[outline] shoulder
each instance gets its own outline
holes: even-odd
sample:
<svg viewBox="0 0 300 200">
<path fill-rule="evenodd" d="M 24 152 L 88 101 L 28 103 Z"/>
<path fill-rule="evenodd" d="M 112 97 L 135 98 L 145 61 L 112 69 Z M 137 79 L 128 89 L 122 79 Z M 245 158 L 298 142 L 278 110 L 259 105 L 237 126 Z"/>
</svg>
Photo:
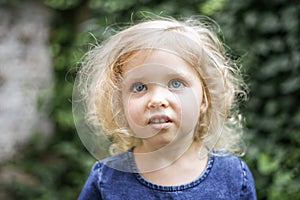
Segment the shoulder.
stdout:
<svg viewBox="0 0 300 200">
<path fill-rule="evenodd" d="M 252 174 L 250 170 L 245 161 L 241 158 L 231 154 L 221 154 L 223 153 L 212 156 L 214 157 L 214 170 L 212 170 L 213 174 L 218 177 L 221 178 L 229 184 L 229 185 L 237 187 L 237 188 L 240 192 L 241 199 L 256 199 L 256 192 L 254 179 Z"/>
<path fill-rule="evenodd" d="M 228 170 L 235 170 L 241 172 L 246 170 L 247 169 L 249 170 L 247 166 L 247 165 L 243 159 L 235 155 L 221 152 L 222 153 L 218 152 L 212 155 L 213 159 L 214 157 L 214 162 L 217 168 L 218 167 Z"/>
<path fill-rule="evenodd" d="M 246 165 L 242 159 L 234 155 L 217 152 L 210 156 L 214 159 L 213 166 L 211 172 L 213 176 L 221 177 L 227 181 L 231 182 L 234 184 L 241 181 L 242 180 L 244 175 L 244 171 L 243 169 Z"/>
<path fill-rule="evenodd" d="M 78 200 L 87 200 L 102 199 L 104 192 L 105 194 L 106 189 L 110 190 L 113 183 L 112 183 L 116 178 L 121 181 L 121 178 L 128 176 L 128 173 L 123 173 L 130 169 L 130 165 L 128 159 L 132 156 L 127 152 L 121 154 L 104 159 L 96 162 L 93 166 L 82 190 L 79 196 Z"/>
<path fill-rule="evenodd" d="M 92 168 L 88 177 L 84 185 L 78 198 L 78 200 L 88 200 L 101 199 L 101 194 L 99 188 L 99 176 L 103 167 L 103 164 L 100 162 L 96 162 Z"/>
<path fill-rule="evenodd" d="M 132 164 L 133 160 L 132 153 L 130 152 L 127 152 L 123 153 L 106 158 L 102 160 L 97 161 L 93 166 L 91 171 L 90 176 L 94 176 L 98 178 L 96 179 L 102 180 L 99 182 L 101 182 L 108 176 L 113 173 L 124 172 L 132 172 Z"/>
<path fill-rule="evenodd" d="M 214 155 L 213 154 L 214 160 L 214 167 L 215 171 L 225 175 L 229 175 L 233 178 L 234 178 L 242 180 L 248 179 L 253 177 L 252 176 L 251 172 L 248 167 L 246 163 L 243 159 L 232 154 L 218 153 Z"/>
<path fill-rule="evenodd" d="M 121 153 L 105 159 L 100 161 L 99 162 L 100 165 L 104 165 L 105 170 L 107 168 L 123 172 L 128 172 L 133 173 L 137 172 L 137 169 L 135 168 L 134 159 L 131 151 L 126 152 L 122 153 Z"/>
</svg>

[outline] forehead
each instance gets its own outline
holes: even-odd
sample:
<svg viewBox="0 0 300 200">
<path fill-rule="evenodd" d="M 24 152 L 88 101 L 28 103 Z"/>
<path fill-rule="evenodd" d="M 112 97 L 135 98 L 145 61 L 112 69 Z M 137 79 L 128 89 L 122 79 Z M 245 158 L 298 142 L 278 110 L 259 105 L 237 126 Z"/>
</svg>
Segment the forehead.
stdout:
<svg viewBox="0 0 300 200">
<path fill-rule="evenodd" d="M 185 61 L 175 52 L 166 49 L 157 49 L 153 50 L 141 50 L 132 54 L 128 60 L 122 67 L 122 74 L 125 75 L 129 73 L 127 72 L 137 71 L 141 72 L 144 71 L 148 72 L 155 71 L 170 71 L 170 73 L 196 73 L 196 72 L 190 64 Z"/>
</svg>

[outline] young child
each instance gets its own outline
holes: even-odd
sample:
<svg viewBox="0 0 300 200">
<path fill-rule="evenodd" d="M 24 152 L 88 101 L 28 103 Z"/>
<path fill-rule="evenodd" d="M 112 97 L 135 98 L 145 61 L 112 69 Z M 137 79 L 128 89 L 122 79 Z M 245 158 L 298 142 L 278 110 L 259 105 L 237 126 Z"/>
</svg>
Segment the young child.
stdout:
<svg viewBox="0 0 300 200">
<path fill-rule="evenodd" d="M 237 156 L 242 154 L 241 141 L 241 118 L 237 106 L 241 96 L 245 95 L 243 82 L 238 70 L 233 62 L 227 57 L 223 46 L 212 28 L 199 19 L 191 18 L 184 21 L 179 21 L 172 19 L 161 18 L 142 22 L 132 26 L 114 35 L 100 46 L 94 48 L 88 55 L 79 74 L 79 86 L 83 88 L 81 94 L 85 101 L 88 122 L 92 126 L 102 131 L 112 143 L 110 149 L 114 156 L 96 162 L 79 197 L 80 200 L 101 199 L 240 199 L 256 199 L 254 180 L 245 162 Z"/>
</svg>

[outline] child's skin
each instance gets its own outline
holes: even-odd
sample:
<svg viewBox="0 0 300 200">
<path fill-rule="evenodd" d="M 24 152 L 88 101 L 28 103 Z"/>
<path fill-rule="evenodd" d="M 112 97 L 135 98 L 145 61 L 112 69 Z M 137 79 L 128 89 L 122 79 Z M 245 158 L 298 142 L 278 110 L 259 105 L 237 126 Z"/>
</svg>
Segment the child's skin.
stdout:
<svg viewBox="0 0 300 200">
<path fill-rule="evenodd" d="M 122 69 L 123 82 L 122 86 L 122 97 L 124 110 L 130 129 L 134 132 L 135 136 L 142 139 L 142 143 L 134 149 L 135 160 L 140 171 L 145 178 L 155 183 L 162 185 L 178 185 L 190 182 L 200 176 L 207 164 L 207 155 L 200 157 L 201 148 L 201 144 L 194 142 L 194 132 L 198 121 L 201 114 L 205 112 L 207 106 L 203 98 L 202 83 L 197 73 L 190 64 L 186 62 L 177 55 L 168 50 L 158 49 L 152 50 L 149 54 L 148 50 L 140 50 Z"/>
</svg>

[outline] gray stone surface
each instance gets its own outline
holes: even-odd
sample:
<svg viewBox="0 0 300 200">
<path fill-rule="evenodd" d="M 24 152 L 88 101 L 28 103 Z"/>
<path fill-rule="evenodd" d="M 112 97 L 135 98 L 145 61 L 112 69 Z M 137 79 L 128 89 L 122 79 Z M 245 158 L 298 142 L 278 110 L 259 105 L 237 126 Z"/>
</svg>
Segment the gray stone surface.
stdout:
<svg viewBox="0 0 300 200">
<path fill-rule="evenodd" d="M 17 153 L 19 149 L 31 139 L 34 134 L 39 134 L 46 139 L 51 133 L 53 129 L 47 113 L 47 108 L 51 95 L 53 83 L 53 75 L 48 41 L 49 41 L 50 12 L 44 6 L 37 3 L 39 1 L 21 1 L 15 5 L 5 6 L 0 6 L 0 162 L 7 160 Z"/>
</svg>

